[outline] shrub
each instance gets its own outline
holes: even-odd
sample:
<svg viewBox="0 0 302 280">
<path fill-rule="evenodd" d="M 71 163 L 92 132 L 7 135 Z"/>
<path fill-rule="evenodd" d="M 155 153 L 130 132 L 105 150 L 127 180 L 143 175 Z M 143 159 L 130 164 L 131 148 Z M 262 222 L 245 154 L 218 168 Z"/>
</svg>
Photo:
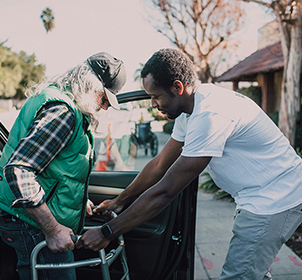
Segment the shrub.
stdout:
<svg viewBox="0 0 302 280">
<path fill-rule="evenodd" d="M 229 194 L 218 187 L 215 183 L 208 172 L 203 172 L 200 176 L 199 181 L 200 179 L 200 184 L 199 188 L 203 190 L 208 193 L 212 193 L 213 194 L 215 199 L 229 199 L 233 200 L 233 199 L 230 194 Z"/>
<path fill-rule="evenodd" d="M 237 92 L 238 92 L 250 98 L 256 103 L 260 106 L 261 106 L 262 100 L 262 90 L 260 86 L 252 86 L 248 87 L 244 87 L 237 90 Z"/>
</svg>

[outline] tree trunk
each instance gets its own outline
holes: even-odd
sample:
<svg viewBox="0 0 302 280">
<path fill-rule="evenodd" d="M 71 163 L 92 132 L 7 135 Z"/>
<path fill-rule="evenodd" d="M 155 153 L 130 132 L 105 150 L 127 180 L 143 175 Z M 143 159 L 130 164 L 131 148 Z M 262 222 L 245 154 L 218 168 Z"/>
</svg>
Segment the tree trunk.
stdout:
<svg viewBox="0 0 302 280">
<path fill-rule="evenodd" d="M 297 114 L 300 109 L 300 79 L 302 55 L 302 47 L 301 40 L 302 36 L 301 31 L 301 9 L 295 14 L 295 20 L 288 24 L 288 36 L 284 33 L 284 29 L 282 29 L 282 24 L 281 18 L 277 18 L 279 26 L 284 57 L 284 69 L 281 93 L 281 100 L 279 114 L 279 128 L 289 140 L 292 145 L 294 145 Z"/>
</svg>

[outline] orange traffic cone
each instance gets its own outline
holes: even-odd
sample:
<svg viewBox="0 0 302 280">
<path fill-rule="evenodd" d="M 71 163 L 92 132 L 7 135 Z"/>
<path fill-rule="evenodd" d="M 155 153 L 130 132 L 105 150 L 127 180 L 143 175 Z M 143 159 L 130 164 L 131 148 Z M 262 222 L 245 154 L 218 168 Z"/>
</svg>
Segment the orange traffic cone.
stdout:
<svg viewBox="0 0 302 280">
<path fill-rule="evenodd" d="M 106 148 L 104 143 L 102 140 L 98 153 L 97 162 L 95 170 L 100 171 L 107 171 L 107 161 Z"/>
<path fill-rule="evenodd" d="M 106 145 L 106 150 L 107 162 L 111 161 L 110 160 L 110 156 L 111 142 L 111 130 L 110 128 L 111 124 L 108 124 L 108 131 Z"/>
</svg>

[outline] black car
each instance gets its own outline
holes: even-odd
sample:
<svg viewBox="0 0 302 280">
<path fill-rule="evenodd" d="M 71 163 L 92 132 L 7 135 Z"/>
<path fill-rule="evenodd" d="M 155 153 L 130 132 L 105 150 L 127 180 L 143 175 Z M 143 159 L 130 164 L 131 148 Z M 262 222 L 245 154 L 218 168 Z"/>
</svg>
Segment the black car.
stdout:
<svg viewBox="0 0 302 280">
<path fill-rule="evenodd" d="M 194 280 L 194 255 L 197 189 L 198 185 L 197 177 L 164 211 L 154 218 L 129 232 L 124 235 L 127 260 L 131 280 L 167 280 L 171 279 Z M 97 205 L 106 199 L 113 198 L 126 188 L 139 172 L 132 162 L 142 157 L 146 162 L 154 156 L 154 150 L 148 158 L 145 150 L 153 147 L 144 146 L 141 155 L 139 153 L 141 149 L 133 140 L 133 131 L 122 136 L 115 132 L 113 123 L 104 119 L 108 113 L 104 113 L 101 123 L 108 127 L 107 136 L 104 131 L 96 135 L 95 155 L 96 163 L 89 182 L 89 198 Z M 16 257 L 14 251 L 0 240 L 0 280 L 7 279 L 19 279 L 15 272 Z M 135 108 L 150 98 L 143 90 L 122 93 L 117 95 L 119 102 L 127 115 Z M 99 266 L 77 268 L 77 279 L 102 279 Z M 110 273 L 111 279 L 121 279 L 123 269 L 118 258 L 110 267 Z M 77 248 L 74 252 L 76 260 L 96 257 L 98 252 Z M 9 135 L 5 128 L 1 123 L 0 130 L 0 150 L 1 152 Z M 103 223 L 97 215 L 87 219 L 85 224 L 89 226 Z M 112 148 L 114 143 L 117 157 L 113 160 L 108 157 L 108 140 Z M 102 163 L 102 151 L 105 145 L 107 158 Z M 116 245 L 114 240 L 106 249 L 107 253 Z M 131 122 L 121 116 L 123 122 Z M 105 168 L 97 165 L 105 162 Z M 125 123 L 119 127 L 125 127 Z"/>
</svg>

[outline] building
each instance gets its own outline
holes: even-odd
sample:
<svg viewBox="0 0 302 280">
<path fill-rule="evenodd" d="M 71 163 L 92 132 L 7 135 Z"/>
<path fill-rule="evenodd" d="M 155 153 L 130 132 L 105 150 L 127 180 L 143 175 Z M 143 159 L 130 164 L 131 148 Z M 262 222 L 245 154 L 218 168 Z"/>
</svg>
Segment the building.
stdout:
<svg viewBox="0 0 302 280">
<path fill-rule="evenodd" d="M 262 90 L 262 102 L 261 106 L 264 111 L 269 114 L 279 110 L 280 96 L 284 62 L 277 22 L 274 20 L 258 30 L 258 50 L 230 69 L 217 78 L 216 82 L 233 82 L 233 90 L 238 90 L 240 82 L 257 82 Z"/>
</svg>

